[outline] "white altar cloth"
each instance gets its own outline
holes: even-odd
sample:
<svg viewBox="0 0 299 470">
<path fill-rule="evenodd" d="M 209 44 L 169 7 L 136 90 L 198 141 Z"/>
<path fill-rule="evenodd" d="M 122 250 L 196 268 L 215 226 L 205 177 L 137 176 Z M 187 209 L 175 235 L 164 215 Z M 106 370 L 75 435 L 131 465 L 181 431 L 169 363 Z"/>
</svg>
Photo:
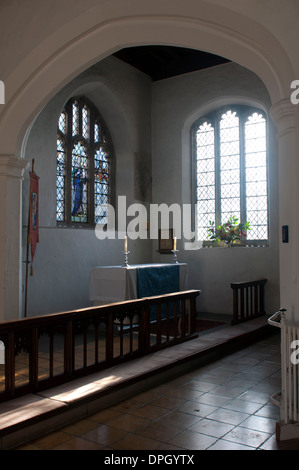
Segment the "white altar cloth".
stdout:
<svg viewBox="0 0 299 470">
<path fill-rule="evenodd" d="M 124 301 L 138 298 L 137 289 L 137 273 L 138 269 L 147 268 L 151 268 L 158 269 L 162 267 L 166 267 L 170 269 L 175 266 L 179 266 L 179 283 L 180 291 L 187 290 L 188 278 L 188 265 L 185 263 L 179 263 L 175 264 L 143 264 L 124 266 L 100 266 L 93 268 L 90 274 L 89 285 L 89 299 L 96 305 L 100 305 L 104 304 Z"/>
</svg>

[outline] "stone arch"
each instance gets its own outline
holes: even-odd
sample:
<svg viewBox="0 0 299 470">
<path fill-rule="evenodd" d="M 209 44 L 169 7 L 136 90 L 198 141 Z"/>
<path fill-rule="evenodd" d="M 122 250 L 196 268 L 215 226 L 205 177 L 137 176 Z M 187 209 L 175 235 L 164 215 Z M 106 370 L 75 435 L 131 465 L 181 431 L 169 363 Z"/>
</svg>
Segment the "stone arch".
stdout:
<svg viewBox="0 0 299 470">
<path fill-rule="evenodd" d="M 1 148 L 0 169 L 3 181 L 3 187 L 9 187 L 10 194 L 16 194 L 13 204 L 8 197 L 2 204 L 5 223 L 1 229 L 0 240 L 9 240 L 9 250 L 5 249 L 5 243 L 1 244 L 1 255 L 4 265 L 10 268 L 0 274 L 0 295 L 3 299 L 0 309 L 0 318 L 15 318 L 20 311 L 21 285 L 20 279 L 21 239 L 21 224 L 15 218 L 14 214 L 21 213 L 20 200 L 22 174 L 27 162 L 23 160 L 28 131 L 41 110 L 64 86 L 86 69 L 123 47 L 154 44 L 194 48 L 223 56 L 247 68 L 259 76 L 268 90 L 273 106 L 289 98 L 289 87 L 294 77 L 289 58 L 279 41 L 262 25 L 248 17 L 224 7 L 208 4 L 202 0 L 188 2 L 188 10 L 182 5 L 174 5 L 170 15 L 169 5 L 132 0 L 129 5 L 124 5 L 123 0 L 116 0 L 112 10 L 107 6 L 99 5 L 85 10 L 83 22 L 79 17 L 74 17 L 63 25 L 46 36 L 26 55 L 19 62 L 14 64 L 5 80 L 6 103 L 0 110 L 0 136 Z M 12 238 L 10 226 L 16 228 Z"/>
<path fill-rule="evenodd" d="M 269 32 L 253 21 L 225 8 L 210 9 L 205 5 L 205 17 L 198 18 L 198 4 L 194 15 L 180 17 L 157 13 L 149 15 L 137 14 L 111 18 L 96 25 L 92 25 L 92 17 L 81 33 L 72 37 L 65 35 L 63 44 L 47 56 L 50 51 L 51 37 L 46 38 L 37 48 L 45 52 L 37 55 L 36 50 L 17 66 L 6 81 L 12 84 L 5 108 L 0 116 L 0 139 L 2 143 L 2 154 L 11 156 L 22 157 L 23 140 L 30 125 L 41 109 L 60 88 L 85 69 L 123 47 L 150 44 L 163 44 L 200 49 L 223 56 L 253 71 L 263 80 L 270 93 L 273 104 L 286 97 L 292 78 L 292 69 L 287 56 L 281 46 Z M 43 61 L 39 57 L 49 57 Z"/>
</svg>

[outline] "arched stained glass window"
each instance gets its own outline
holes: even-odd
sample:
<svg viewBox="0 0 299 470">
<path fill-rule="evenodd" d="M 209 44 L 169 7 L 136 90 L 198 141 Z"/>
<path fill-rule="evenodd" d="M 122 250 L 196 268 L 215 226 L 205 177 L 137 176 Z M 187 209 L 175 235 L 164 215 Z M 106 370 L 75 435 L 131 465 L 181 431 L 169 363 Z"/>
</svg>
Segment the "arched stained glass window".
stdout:
<svg viewBox="0 0 299 470">
<path fill-rule="evenodd" d="M 206 240 L 210 221 L 214 222 L 217 226 L 227 222 L 231 216 L 235 216 L 241 223 L 250 222 L 251 229 L 247 234 L 247 240 L 252 242 L 259 241 L 265 242 L 269 239 L 268 228 L 268 192 L 267 169 L 267 124 L 265 114 L 260 110 L 244 106 L 231 106 L 216 111 L 198 120 L 192 128 L 192 143 L 195 173 L 195 199 L 197 210 L 196 218 L 198 238 L 202 240 Z"/>
<path fill-rule="evenodd" d="M 106 126 L 95 106 L 83 98 L 73 98 L 66 105 L 58 118 L 57 143 L 56 188 L 56 219 L 58 224 L 65 225 L 93 225 L 99 223 L 107 224 L 107 205 L 110 199 L 111 183 L 112 145 L 110 136 Z"/>
</svg>

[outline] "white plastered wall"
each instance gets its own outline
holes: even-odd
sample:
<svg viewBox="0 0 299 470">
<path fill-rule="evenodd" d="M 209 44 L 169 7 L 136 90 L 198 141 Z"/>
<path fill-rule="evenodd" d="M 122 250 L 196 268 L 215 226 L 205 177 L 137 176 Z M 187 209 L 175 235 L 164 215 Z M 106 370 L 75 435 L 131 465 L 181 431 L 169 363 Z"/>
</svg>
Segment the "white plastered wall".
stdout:
<svg viewBox="0 0 299 470">
<path fill-rule="evenodd" d="M 191 164 L 190 131 L 193 122 L 207 112 L 227 104 L 250 104 L 265 110 L 267 114 L 271 105 L 268 93 L 260 79 L 251 72 L 236 64 L 230 63 L 155 83 L 153 90 L 153 201 L 158 204 L 165 202 L 169 204 L 178 203 L 183 209 L 183 204 L 191 204 Z M 198 301 L 198 309 L 202 312 L 224 313 L 231 314 L 233 305 L 231 282 L 256 280 L 263 278 L 269 279 L 266 286 L 266 311 L 273 314 L 280 306 L 279 289 L 279 261 L 278 214 L 276 209 L 278 202 L 278 167 L 277 144 L 274 127 L 271 118 L 268 117 L 269 154 L 268 159 L 269 181 L 269 202 L 270 238 L 268 247 L 250 248 L 237 248 L 230 250 L 219 248 L 193 250 L 187 251 L 183 240 L 178 241 L 179 257 L 180 261 L 188 263 L 190 288 L 198 289 L 202 291 Z M 155 255 L 156 260 L 165 259 L 165 255 Z"/>
<path fill-rule="evenodd" d="M 117 231 L 114 240 L 106 239 L 100 241 L 96 236 L 94 228 L 56 227 L 56 137 L 58 117 L 63 106 L 71 96 L 83 95 L 90 99 L 97 107 L 109 129 L 114 147 L 115 187 L 115 197 L 126 196 L 127 207 L 140 196 L 135 184 L 137 178 L 147 181 L 141 169 L 150 170 L 150 155 L 151 83 L 149 78 L 114 58 L 107 58 L 78 77 L 60 91 L 41 112 L 31 129 L 28 138 L 25 153 L 26 160 L 35 159 L 35 170 L 39 177 L 40 196 L 39 239 L 33 264 L 33 276 L 28 276 L 28 287 L 27 316 L 44 314 L 81 308 L 90 306 L 88 287 L 89 276 L 92 268 L 99 265 L 119 265 L 123 263 L 123 240 Z M 130 263 L 142 263 L 151 261 L 150 246 L 148 240 L 129 240 Z M 23 190 L 23 260 L 26 256 L 28 200 L 29 190 L 29 171 L 25 172 Z M 23 270 L 23 294 L 26 288 L 25 264 Z M 136 175 L 136 158 L 140 160 L 138 167 L 140 172 Z M 150 197 L 151 191 L 150 186 L 145 194 Z M 148 204 L 149 200 L 143 200 L 144 205 Z M 23 309 L 25 300 L 23 295 Z"/>
</svg>

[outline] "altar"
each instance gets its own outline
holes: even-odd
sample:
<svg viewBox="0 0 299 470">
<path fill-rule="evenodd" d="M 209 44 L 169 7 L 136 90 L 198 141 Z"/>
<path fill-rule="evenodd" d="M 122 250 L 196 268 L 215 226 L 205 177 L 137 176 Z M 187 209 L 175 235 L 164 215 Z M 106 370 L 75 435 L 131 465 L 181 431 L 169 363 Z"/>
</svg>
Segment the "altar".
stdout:
<svg viewBox="0 0 299 470">
<path fill-rule="evenodd" d="M 100 266 L 93 268 L 90 274 L 89 285 L 89 297 L 94 305 L 100 305 L 151 296 L 167 294 L 173 292 L 183 291 L 188 289 L 188 265 L 185 263 L 173 263 L 171 264 L 143 264 L 123 266 Z"/>
</svg>

